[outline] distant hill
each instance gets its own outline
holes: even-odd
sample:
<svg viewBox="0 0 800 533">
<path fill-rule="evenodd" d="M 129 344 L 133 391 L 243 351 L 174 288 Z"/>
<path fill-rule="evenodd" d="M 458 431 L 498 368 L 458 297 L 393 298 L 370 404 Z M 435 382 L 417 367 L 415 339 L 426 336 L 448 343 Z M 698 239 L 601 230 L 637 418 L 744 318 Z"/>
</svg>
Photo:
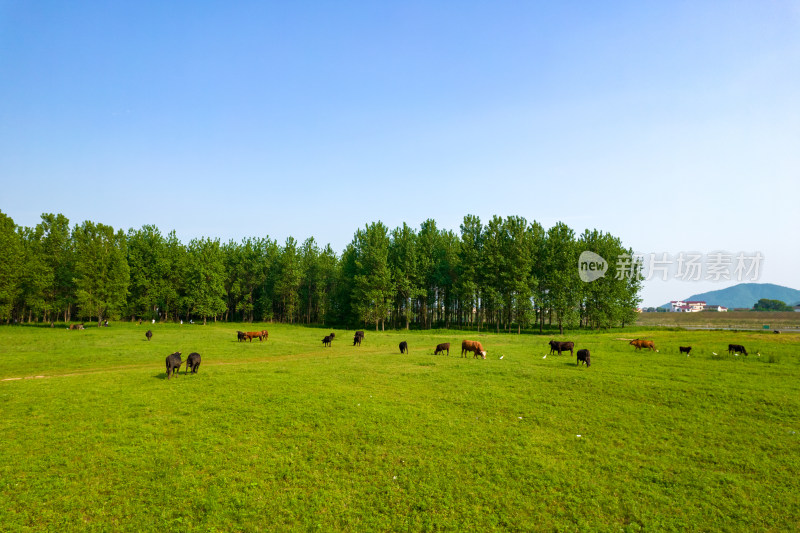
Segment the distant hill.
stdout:
<svg viewBox="0 0 800 533">
<path fill-rule="evenodd" d="M 800 300 L 800 290 L 768 283 L 743 283 L 724 289 L 697 294 L 684 298 L 683 301 L 704 301 L 709 304 L 725 306 L 730 309 L 735 308 L 752 308 L 755 303 L 762 298 L 780 300 L 790 305 L 797 305 Z M 660 307 L 669 308 L 671 304 L 667 303 Z"/>
</svg>

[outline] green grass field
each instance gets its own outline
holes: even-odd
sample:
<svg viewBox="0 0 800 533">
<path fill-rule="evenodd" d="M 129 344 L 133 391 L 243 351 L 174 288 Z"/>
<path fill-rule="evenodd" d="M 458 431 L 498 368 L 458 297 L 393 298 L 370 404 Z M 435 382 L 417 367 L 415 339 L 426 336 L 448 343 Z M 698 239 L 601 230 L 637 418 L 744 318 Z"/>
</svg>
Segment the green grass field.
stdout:
<svg viewBox="0 0 800 533">
<path fill-rule="evenodd" d="M 367 333 L 362 347 L 352 347 L 352 333 L 337 329 L 332 348 L 323 348 L 321 339 L 329 330 L 279 325 L 120 325 L 76 331 L 28 326 L 0 328 L 0 531 L 636 531 L 792 531 L 800 521 L 800 335 L 753 332 L 629 330 L 564 336 L 592 352 L 592 367 L 579 367 L 570 355 L 548 355 L 547 336 L 440 331 Z M 200 352 L 203 358 L 198 374 L 166 379 L 164 359 L 173 351 Z M 459 357 L 461 339 L 480 340 L 488 352 L 487 360 Z M 268 342 L 237 343 L 235 331 L 269 329 Z M 660 352 L 636 352 L 625 338 L 652 338 Z M 432 356 L 434 345 L 450 341 L 451 356 Z M 729 343 L 746 345 L 750 356 L 727 354 Z M 411 353 L 401 356 L 396 345 L 407 339 Z M 677 353 L 680 345 L 694 346 L 690 357 Z M 155 333 L 151 342 L 143 336 L 148 327 Z"/>
</svg>

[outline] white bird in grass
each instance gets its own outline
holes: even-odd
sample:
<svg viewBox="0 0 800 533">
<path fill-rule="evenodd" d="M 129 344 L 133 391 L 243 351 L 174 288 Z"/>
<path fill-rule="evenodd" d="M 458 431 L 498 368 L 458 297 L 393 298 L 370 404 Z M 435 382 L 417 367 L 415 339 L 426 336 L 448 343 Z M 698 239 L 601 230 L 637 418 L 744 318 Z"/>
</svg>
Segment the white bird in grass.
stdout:
<svg viewBox="0 0 800 533">
<path fill-rule="evenodd" d="M 499 359 L 501 359 L 502 360 L 504 356 L 505 355 L 501 355 Z"/>
<path fill-rule="evenodd" d="M 716 352 L 712 352 L 712 354 L 716 356 L 718 354 Z"/>
<path fill-rule="evenodd" d="M 545 355 L 541 358 L 545 359 L 547 356 L 548 355 Z"/>
</svg>

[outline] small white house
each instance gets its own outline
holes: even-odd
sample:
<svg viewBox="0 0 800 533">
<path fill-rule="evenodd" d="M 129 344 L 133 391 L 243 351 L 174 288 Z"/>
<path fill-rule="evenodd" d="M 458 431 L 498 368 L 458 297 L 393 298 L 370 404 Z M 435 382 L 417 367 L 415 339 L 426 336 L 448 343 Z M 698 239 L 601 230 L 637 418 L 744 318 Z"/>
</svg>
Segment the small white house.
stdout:
<svg viewBox="0 0 800 533">
<path fill-rule="evenodd" d="M 704 310 L 706 302 L 702 301 L 671 301 L 671 312 L 698 312 Z"/>
</svg>

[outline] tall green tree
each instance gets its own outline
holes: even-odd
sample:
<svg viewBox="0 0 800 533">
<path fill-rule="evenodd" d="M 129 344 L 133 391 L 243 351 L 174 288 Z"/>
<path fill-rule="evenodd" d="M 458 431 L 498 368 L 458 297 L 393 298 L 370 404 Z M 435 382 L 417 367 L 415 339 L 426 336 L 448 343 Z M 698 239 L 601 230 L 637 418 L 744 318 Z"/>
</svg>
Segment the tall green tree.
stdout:
<svg viewBox="0 0 800 533">
<path fill-rule="evenodd" d="M 53 274 L 46 262 L 41 244 L 41 234 L 38 228 L 29 228 L 19 228 L 19 232 L 24 251 L 23 256 L 23 263 L 21 279 L 21 300 L 18 305 L 23 319 L 26 312 L 28 322 L 46 317 L 51 309 L 47 297 L 47 289 L 53 284 Z"/>
<path fill-rule="evenodd" d="M 435 279 L 438 298 L 437 308 L 444 311 L 440 318 L 443 322 L 444 327 L 449 328 L 457 307 L 457 300 L 458 266 L 460 242 L 457 235 L 453 232 L 448 230 L 441 230 L 438 242 L 438 252 L 436 258 Z"/>
<path fill-rule="evenodd" d="M 483 243 L 482 258 L 479 271 L 482 288 L 482 306 L 498 332 L 503 318 L 503 314 L 506 309 L 506 300 L 504 296 L 509 286 L 510 280 L 507 263 L 506 250 L 506 237 L 502 219 L 495 215 L 485 226 L 482 239 Z"/>
<path fill-rule="evenodd" d="M 559 222 L 548 230 L 544 253 L 545 268 L 544 281 L 546 287 L 545 303 L 556 316 L 559 331 L 562 335 L 564 327 L 574 327 L 578 325 L 580 298 L 580 280 L 578 266 L 578 253 L 573 230 L 563 223 Z"/>
<path fill-rule="evenodd" d="M 16 225 L 12 219 L 0 211 L 0 250 L 3 250 L 0 254 L 0 318 L 9 322 L 13 317 L 14 305 L 22 291 L 21 282 L 24 260 L 24 250 L 21 237 L 18 233 Z"/>
<path fill-rule="evenodd" d="M 389 241 L 388 230 L 382 222 L 369 224 L 364 230 L 358 230 L 354 238 L 355 260 L 355 275 L 353 281 L 353 309 L 359 320 L 368 323 L 374 323 L 377 332 L 379 326 L 385 329 L 385 320 L 390 309 L 393 290 L 388 259 Z"/>
<path fill-rule="evenodd" d="M 215 319 L 226 311 L 224 282 L 225 278 L 224 258 L 219 239 L 201 238 L 190 241 L 188 248 L 186 272 L 187 282 L 186 298 L 187 304 L 187 313 L 194 314 L 203 318 L 203 323 L 206 324 L 209 316 Z"/>
<path fill-rule="evenodd" d="M 483 226 L 478 216 L 466 214 L 460 227 L 460 244 L 458 252 L 457 273 L 457 283 L 456 288 L 459 297 L 462 321 L 470 324 L 477 323 L 480 330 L 480 309 L 479 305 L 481 289 L 480 268 L 483 251 Z"/>
<path fill-rule="evenodd" d="M 54 314 L 63 312 L 63 318 L 66 323 L 70 318 L 72 304 L 75 300 L 74 269 L 74 257 L 69 220 L 61 214 L 54 214 L 46 213 L 41 215 L 41 222 L 37 225 L 36 230 L 40 245 L 41 254 L 49 272 L 48 277 L 52 282 L 45 292 L 46 308 Z"/>
<path fill-rule="evenodd" d="M 104 318 L 118 316 L 123 311 L 126 301 L 130 279 L 125 234 L 120 230 L 116 232 L 111 226 L 86 221 L 73 229 L 73 239 L 75 250 L 75 278 L 77 302 L 82 316 L 90 318 L 97 317 L 99 326 Z"/>
<path fill-rule="evenodd" d="M 279 316 L 282 321 L 293 323 L 297 320 L 300 300 L 300 288 L 303 272 L 296 240 L 292 237 L 288 237 L 280 252 L 277 264 L 277 276 L 275 284 L 275 294 L 280 307 Z"/>
<path fill-rule="evenodd" d="M 510 328 L 512 322 L 516 322 L 519 334 L 521 329 L 529 324 L 533 316 L 533 308 L 532 301 L 534 285 L 534 280 L 532 276 L 532 267 L 536 245 L 533 233 L 526 220 L 522 217 L 507 217 L 503 222 L 505 269 L 506 276 L 504 291 L 505 308 L 507 309 L 507 327 Z"/>
<path fill-rule="evenodd" d="M 415 231 L 405 223 L 401 227 L 395 228 L 392 232 L 389 247 L 388 258 L 392 285 L 394 289 L 394 313 L 396 317 L 402 317 L 405 324 L 405 329 L 408 330 L 413 316 L 413 302 L 425 292 L 421 286 L 419 277 L 416 235 Z"/>
<path fill-rule="evenodd" d="M 420 293 L 418 300 L 420 310 L 421 326 L 426 329 L 431 328 L 440 311 L 439 300 L 438 271 L 442 253 L 441 236 L 434 219 L 427 219 L 421 225 L 416 239 L 418 252 L 417 270 L 421 288 L 424 292 Z"/>
<path fill-rule="evenodd" d="M 268 268 L 271 264 L 271 259 L 266 255 L 269 244 L 268 239 L 254 238 L 245 238 L 240 245 L 231 241 L 223 247 L 223 254 L 225 258 L 226 274 L 225 286 L 227 297 L 227 312 L 238 312 L 241 319 L 250 322 L 254 321 L 258 292 L 265 284 L 268 274 Z"/>
<path fill-rule="evenodd" d="M 128 304 L 128 312 L 132 317 L 156 318 L 160 312 L 168 313 L 163 297 L 168 283 L 168 274 L 171 267 L 168 255 L 166 243 L 158 228 L 153 225 L 145 225 L 140 230 L 129 229 L 127 235 L 127 258 L 130 269 L 130 282 Z"/>
<path fill-rule="evenodd" d="M 317 268 L 318 282 L 316 286 L 316 294 L 315 299 L 317 303 L 317 323 L 324 324 L 328 321 L 329 317 L 335 316 L 336 310 L 336 305 L 334 297 L 338 289 L 340 275 L 338 257 L 328 243 L 317 258 Z"/>
</svg>

